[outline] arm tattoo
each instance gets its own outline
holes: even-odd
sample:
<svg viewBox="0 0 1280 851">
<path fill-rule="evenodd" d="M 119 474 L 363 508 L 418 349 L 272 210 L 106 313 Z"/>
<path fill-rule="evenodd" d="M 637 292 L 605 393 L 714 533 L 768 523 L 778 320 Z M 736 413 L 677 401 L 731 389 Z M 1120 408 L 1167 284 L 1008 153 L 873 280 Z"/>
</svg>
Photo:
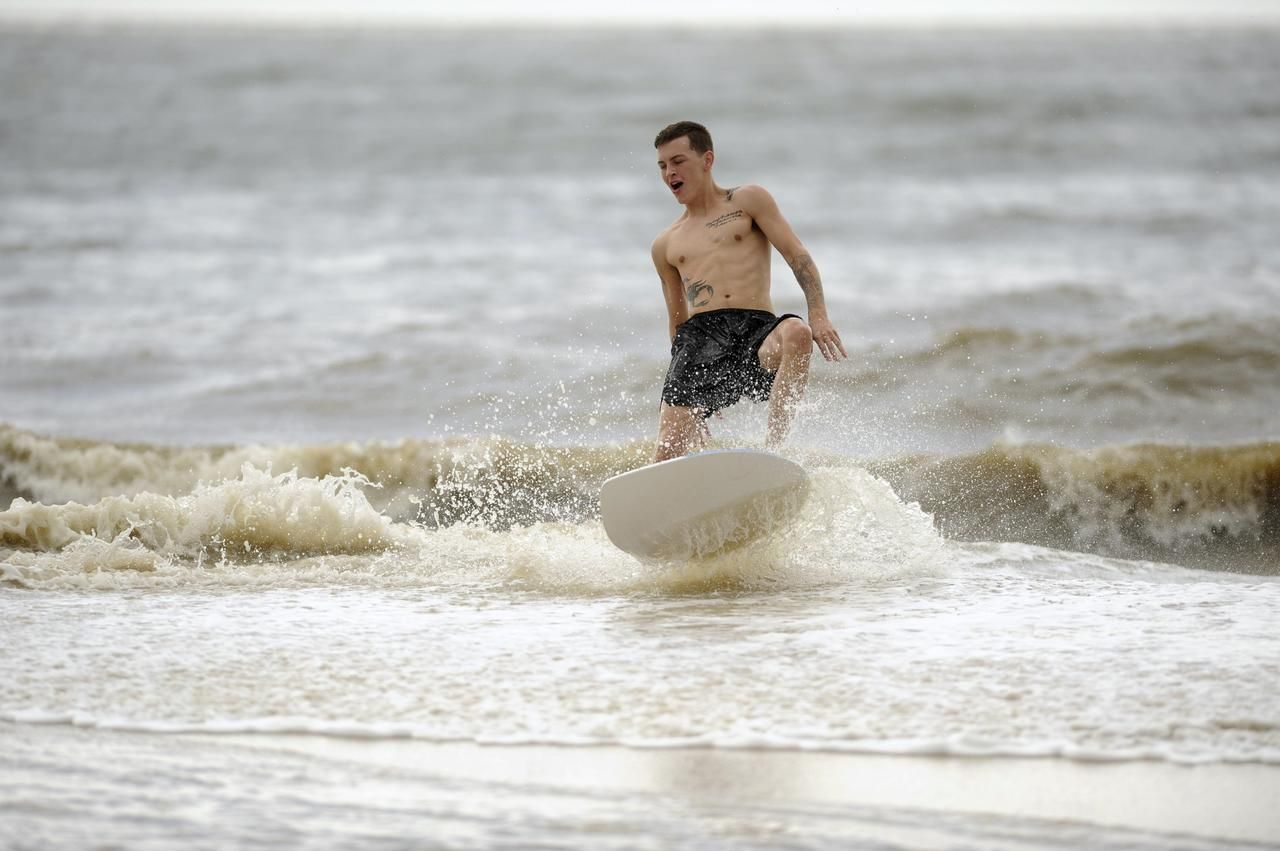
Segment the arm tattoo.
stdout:
<svg viewBox="0 0 1280 851">
<path fill-rule="evenodd" d="M 694 281 L 688 281 L 686 278 L 686 298 L 689 305 L 693 307 L 701 307 L 710 303 L 711 296 L 714 296 L 714 288 L 702 280 Z"/>
<path fill-rule="evenodd" d="M 790 265 L 801 288 L 808 300 L 821 293 L 821 285 L 818 271 L 810 255 L 802 253 L 791 260 Z"/>
</svg>

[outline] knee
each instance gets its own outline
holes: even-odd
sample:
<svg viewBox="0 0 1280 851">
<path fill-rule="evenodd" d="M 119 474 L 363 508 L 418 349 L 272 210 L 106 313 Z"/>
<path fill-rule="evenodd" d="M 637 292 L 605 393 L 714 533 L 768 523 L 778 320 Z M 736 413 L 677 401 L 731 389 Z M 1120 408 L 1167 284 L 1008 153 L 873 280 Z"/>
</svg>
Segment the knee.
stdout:
<svg viewBox="0 0 1280 851">
<path fill-rule="evenodd" d="M 802 320 L 795 318 L 789 318 L 783 322 L 779 328 L 783 350 L 789 353 L 803 356 L 811 353 L 814 345 L 810 326 Z"/>
</svg>

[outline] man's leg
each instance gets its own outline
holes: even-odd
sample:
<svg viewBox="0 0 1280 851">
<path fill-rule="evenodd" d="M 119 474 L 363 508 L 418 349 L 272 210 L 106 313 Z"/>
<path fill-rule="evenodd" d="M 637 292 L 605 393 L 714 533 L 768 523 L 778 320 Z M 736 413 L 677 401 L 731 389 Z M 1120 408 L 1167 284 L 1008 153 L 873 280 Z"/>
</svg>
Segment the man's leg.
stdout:
<svg viewBox="0 0 1280 851">
<path fill-rule="evenodd" d="M 759 362 L 765 370 L 776 373 L 771 390 L 766 445 L 770 449 L 777 449 L 785 440 L 807 385 L 813 342 L 811 329 L 804 321 L 796 317 L 789 317 L 778 324 L 766 338 L 759 350 Z"/>
<path fill-rule="evenodd" d="M 705 419 L 697 408 L 668 405 L 665 401 L 661 407 L 660 425 L 655 460 L 659 462 L 682 456 L 689 453 L 701 450 L 705 444 L 707 433 Z"/>
</svg>

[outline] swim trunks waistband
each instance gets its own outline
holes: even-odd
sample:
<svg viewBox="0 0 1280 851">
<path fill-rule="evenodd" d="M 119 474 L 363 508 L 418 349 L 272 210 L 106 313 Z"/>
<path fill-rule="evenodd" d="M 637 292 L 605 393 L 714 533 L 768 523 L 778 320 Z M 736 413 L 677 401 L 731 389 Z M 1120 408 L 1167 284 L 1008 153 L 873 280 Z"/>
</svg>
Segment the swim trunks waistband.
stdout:
<svg viewBox="0 0 1280 851">
<path fill-rule="evenodd" d="M 713 321 L 720 316 L 733 315 L 745 315 L 756 314 L 762 317 L 767 317 L 771 320 L 776 319 L 780 320 L 796 314 L 788 314 L 778 317 L 770 311 L 761 309 L 743 308 L 734 308 L 730 307 L 702 311 L 692 315 L 677 327 L 677 331 L 687 323 L 695 321 Z"/>
</svg>

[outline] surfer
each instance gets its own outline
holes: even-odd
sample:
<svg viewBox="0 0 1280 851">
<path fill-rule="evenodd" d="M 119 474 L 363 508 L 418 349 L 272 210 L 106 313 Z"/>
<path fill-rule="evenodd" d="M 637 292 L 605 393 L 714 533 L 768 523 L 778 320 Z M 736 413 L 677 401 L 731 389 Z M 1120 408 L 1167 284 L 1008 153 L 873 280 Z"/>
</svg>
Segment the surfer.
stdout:
<svg viewBox="0 0 1280 851">
<path fill-rule="evenodd" d="M 819 273 L 812 259 L 769 193 L 757 184 L 724 189 L 712 177 L 714 154 L 710 134 L 702 124 L 682 120 L 663 129 L 655 139 L 659 170 L 666 185 L 686 211 L 652 243 L 652 258 L 661 280 L 669 317 L 672 359 L 663 386 L 656 461 L 662 461 L 702 449 L 708 434 L 706 418 L 744 397 L 769 402 L 766 447 L 776 448 L 784 441 L 807 384 L 810 358 L 815 344 L 826 360 L 835 361 L 848 357 L 839 336 L 828 317 Z M 776 248 L 792 270 L 807 302 L 808 322 L 794 314 L 775 315 L 770 297 L 770 248 Z"/>
</svg>

